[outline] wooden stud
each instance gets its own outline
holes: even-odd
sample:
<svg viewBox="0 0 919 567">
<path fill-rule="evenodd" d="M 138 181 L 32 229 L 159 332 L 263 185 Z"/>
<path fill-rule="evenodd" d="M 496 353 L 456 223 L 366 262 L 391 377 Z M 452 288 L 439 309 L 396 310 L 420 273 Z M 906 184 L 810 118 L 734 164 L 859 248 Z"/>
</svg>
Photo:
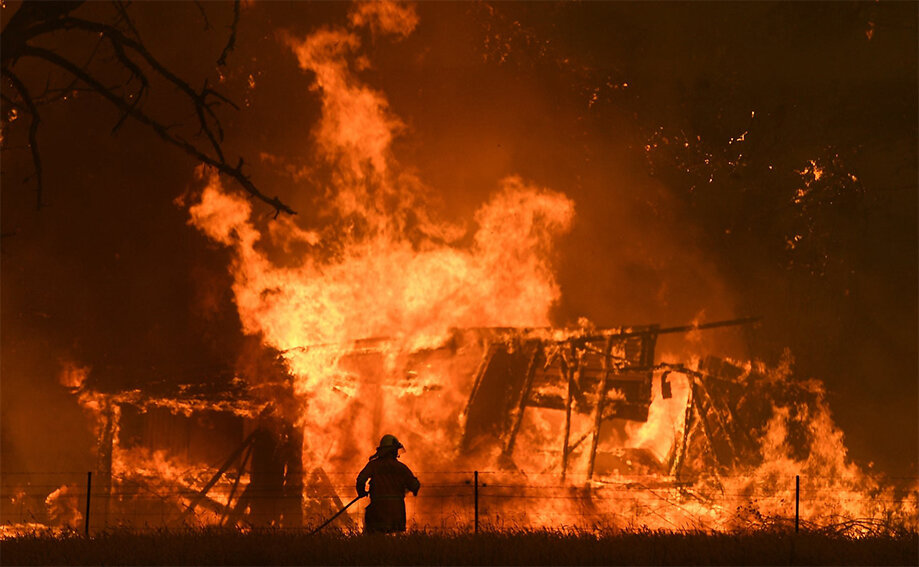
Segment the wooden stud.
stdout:
<svg viewBox="0 0 919 567">
<path fill-rule="evenodd" d="M 529 361 L 524 387 L 520 396 L 514 422 L 504 449 L 503 456 L 509 458 L 512 454 L 518 432 L 524 416 L 526 405 L 527 405 L 534 378 L 538 359 L 542 350 L 542 346 L 541 342 L 537 342 L 532 355 Z"/>
<path fill-rule="evenodd" d="M 593 434 L 588 469 L 588 479 L 592 478 L 595 466 L 596 452 L 597 452 L 605 402 L 609 377 L 613 370 L 611 361 L 612 337 L 608 337 L 606 343 L 604 356 L 602 360 L 603 370 L 603 376 L 598 389 L 598 396 L 595 411 Z"/>
</svg>

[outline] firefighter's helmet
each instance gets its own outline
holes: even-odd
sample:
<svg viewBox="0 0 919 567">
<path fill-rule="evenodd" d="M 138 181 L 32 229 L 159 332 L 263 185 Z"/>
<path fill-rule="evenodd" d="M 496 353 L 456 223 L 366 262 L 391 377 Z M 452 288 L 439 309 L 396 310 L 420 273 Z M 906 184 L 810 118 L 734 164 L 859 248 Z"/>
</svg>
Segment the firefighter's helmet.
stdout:
<svg viewBox="0 0 919 567">
<path fill-rule="evenodd" d="M 405 448 L 394 435 L 386 434 L 381 439 L 379 445 L 378 450 L 394 449 L 396 450 Z"/>
</svg>

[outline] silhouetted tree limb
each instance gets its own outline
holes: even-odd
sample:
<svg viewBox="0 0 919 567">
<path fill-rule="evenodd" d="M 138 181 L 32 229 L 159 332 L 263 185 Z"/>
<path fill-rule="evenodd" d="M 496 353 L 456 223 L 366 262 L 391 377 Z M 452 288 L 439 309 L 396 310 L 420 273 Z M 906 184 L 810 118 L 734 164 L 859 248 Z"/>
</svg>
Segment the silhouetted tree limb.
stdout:
<svg viewBox="0 0 919 567">
<path fill-rule="evenodd" d="M 243 158 L 232 166 L 227 160 L 222 145 L 224 133 L 214 108 L 224 102 L 238 109 L 230 100 L 210 87 L 206 79 L 200 90 L 194 88 L 157 59 L 143 44 L 123 2 L 113 2 L 119 18 L 114 25 L 73 17 L 69 14 L 81 4 L 77 2 L 37 2 L 26 0 L 4 28 L 2 36 L 2 74 L 10 83 L 23 103 L 15 105 L 31 114 L 29 138 L 36 174 L 40 208 L 42 188 L 42 163 L 37 141 L 37 130 L 40 123 L 39 105 L 27 85 L 11 70 L 21 58 L 37 59 L 53 65 L 73 78 L 70 89 L 80 82 L 109 102 L 121 112 L 121 116 L 111 131 L 116 132 L 129 116 L 149 128 L 163 140 L 234 180 L 248 193 L 275 208 L 277 212 L 296 213 L 276 197 L 272 198 L 262 193 L 243 172 Z M 32 38 L 57 32 L 84 32 L 90 37 L 98 37 L 109 45 L 119 65 L 130 73 L 124 89 L 136 80 L 140 86 L 132 93 L 119 93 L 118 89 L 106 86 L 99 77 L 89 70 L 88 62 L 82 66 L 56 52 L 28 43 Z M 143 111 L 143 101 L 149 91 L 152 75 L 177 89 L 193 107 L 198 124 L 198 133 L 208 141 L 209 151 L 172 132 L 172 127 Z M 234 47 L 239 14 L 239 1 L 234 3 L 234 18 L 229 39 L 218 61 L 221 66 Z M 119 28 L 119 24 L 127 28 L 127 33 Z"/>
<path fill-rule="evenodd" d="M 141 41 L 140 35 L 128 13 L 127 8 L 130 3 L 119 0 L 115 0 L 113 3 L 119 15 L 119 20 L 115 23 L 121 22 L 127 27 L 138 41 Z"/>
<path fill-rule="evenodd" d="M 38 108 L 25 85 L 13 72 L 4 67 L 0 72 L 8 79 L 18 93 L 26 109 L 30 113 L 31 119 L 29 130 L 29 145 L 33 160 L 36 183 L 36 205 L 39 210 L 42 206 L 43 172 L 42 162 L 37 139 L 38 129 L 41 119 Z"/>
<path fill-rule="evenodd" d="M 216 159 L 204 153 L 193 144 L 177 136 L 170 134 L 168 127 L 151 118 L 134 105 L 107 89 L 89 74 L 71 61 L 49 50 L 35 47 L 24 47 L 23 57 L 34 57 L 50 62 L 74 75 L 122 111 L 153 130 L 164 141 L 181 149 L 201 162 L 234 179 L 247 191 L 257 198 L 273 206 L 279 211 L 295 214 L 295 212 L 277 198 L 270 198 L 259 191 L 242 171 L 244 162 L 241 157 L 236 166 L 229 165 L 220 154 L 220 159 Z"/>
<path fill-rule="evenodd" d="M 226 66 L 226 58 L 235 46 L 236 35 L 240 11 L 240 0 L 234 0 L 234 18 L 231 27 L 231 32 L 229 36 L 228 41 L 217 61 L 218 65 L 222 66 Z"/>
<path fill-rule="evenodd" d="M 82 5 L 83 1 L 57 1 L 39 2 L 26 0 L 12 16 L 0 35 L 0 67 L 7 69 L 13 66 L 20 55 L 19 48 L 35 37 L 58 29 L 60 19 L 64 17 Z"/>
<path fill-rule="evenodd" d="M 198 9 L 201 15 L 204 20 L 204 30 L 206 31 L 210 29 L 210 23 L 208 18 L 207 13 L 202 4 L 200 0 L 194 0 L 194 4 Z"/>
</svg>

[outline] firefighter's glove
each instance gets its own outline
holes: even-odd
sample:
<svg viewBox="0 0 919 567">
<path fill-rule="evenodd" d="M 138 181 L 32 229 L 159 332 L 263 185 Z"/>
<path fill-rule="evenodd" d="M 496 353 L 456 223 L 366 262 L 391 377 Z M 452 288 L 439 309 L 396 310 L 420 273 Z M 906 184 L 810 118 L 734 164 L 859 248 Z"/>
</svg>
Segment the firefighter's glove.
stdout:
<svg viewBox="0 0 919 567">
<path fill-rule="evenodd" d="M 412 491 L 413 496 L 417 497 L 418 491 L 417 489 Z"/>
<path fill-rule="evenodd" d="M 365 489 L 358 489 L 357 492 L 358 497 L 361 498 L 365 497 L 369 494 L 368 493 Z"/>
</svg>

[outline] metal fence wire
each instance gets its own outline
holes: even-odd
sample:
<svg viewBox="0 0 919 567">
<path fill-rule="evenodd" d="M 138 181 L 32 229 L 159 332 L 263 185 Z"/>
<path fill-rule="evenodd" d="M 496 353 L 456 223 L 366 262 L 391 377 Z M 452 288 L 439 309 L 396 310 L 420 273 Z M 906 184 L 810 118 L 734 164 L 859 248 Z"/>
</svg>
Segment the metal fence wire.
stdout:
<svg viewBox="0 0 919 567">
<path fill-rule="evenodd" d="M 567 529 L 629 528 L 726 530 L 767 525 L 799 529 L 819 529 L 846 524 L 883 525 L 916 532 L 919 503 L 919 477 L 885 477 L 885 487 L 848 486 L 838 478 L 815 475 L 762 481 L 740 475 L 701 479 L 679 479 L 636 475 L 589 481 L 570 476 L 563 482 L 557 474 L 514 474 L 502 471 L 417 471 L 422 487 L 418 496 L 405 498 L 408 529 L 464 531 L 495 531 L 534 528 Z M 177 527 L 217 525 L 302 530 L 320 525 L 355 497 L 354 472 L 325 472 L 325 482 L 297 490 L 257 489 L 230 474 L 203 492 L 203 482 L 192 475 L 176 478 L 136 475 L 108 480 L 86 472 L 36 472 L 14 471 L 0 474 L 0 527 L 47 526 L 84 532 L 119 527 L 142 531 Z M 365 499 L 334 520 L 331 529 L 361 530 Z"/>
</svg>

